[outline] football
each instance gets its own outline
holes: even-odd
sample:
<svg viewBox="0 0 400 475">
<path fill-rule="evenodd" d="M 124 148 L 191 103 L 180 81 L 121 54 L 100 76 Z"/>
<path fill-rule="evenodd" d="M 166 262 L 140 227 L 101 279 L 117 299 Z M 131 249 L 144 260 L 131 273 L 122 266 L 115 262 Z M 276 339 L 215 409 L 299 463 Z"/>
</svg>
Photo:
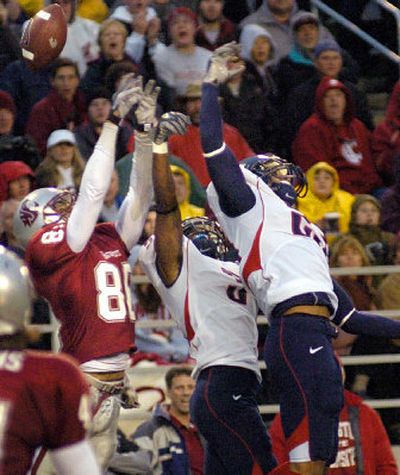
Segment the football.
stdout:
<svg viewBox="0 0 400 475">
<path fill-rule="evenodd" d="M 57 58 L 65 45 L 67 34 L 67 22 L 63 11 L 60 5 L 56 4 L 51 4 L 34 15 L 27 23 L 24 28 L 20 42 L 23 57 L 30 67 L 34 69 L 39 69 L 43 68 Z"/>
</svg>

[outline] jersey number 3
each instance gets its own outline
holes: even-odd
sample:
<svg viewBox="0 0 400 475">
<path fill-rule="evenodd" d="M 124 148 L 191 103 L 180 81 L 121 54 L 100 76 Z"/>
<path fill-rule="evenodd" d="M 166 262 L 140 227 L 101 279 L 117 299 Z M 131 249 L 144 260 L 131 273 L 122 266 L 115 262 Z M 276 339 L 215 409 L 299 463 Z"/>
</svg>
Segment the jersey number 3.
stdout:
<svg viewBox="0 0 400 475">
<path fill-rule="evenodd" d="M 135 315 L 132 309 L 132 303 L 130 287 L 129 287 L 131 271 L 130 265 L 126 262 L 122 263 L 122 269 L 123 277 L 121 278 L 119 270 L 117 266 L 109 262 L 101 262 L 94 268 L 97 293 L 97 305 L 99 317 L 108 322 L 118 322 L 125 321 L 127 314 L 131 321 L 135 321 Z"/>
</svg>

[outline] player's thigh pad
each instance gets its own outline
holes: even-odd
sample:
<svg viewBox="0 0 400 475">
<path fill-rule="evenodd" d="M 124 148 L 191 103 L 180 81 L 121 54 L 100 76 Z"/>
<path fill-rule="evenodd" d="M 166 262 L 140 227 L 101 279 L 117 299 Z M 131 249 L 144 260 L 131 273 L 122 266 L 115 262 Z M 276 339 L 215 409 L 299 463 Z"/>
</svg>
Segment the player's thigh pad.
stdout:
<svg viewBox="0 0 400 475">
<path fill-rule="evenodd" d="M 309 451 L 311 460 L 332 460 L 337 451 L 337 435 L 339 414 L 343 404 L 343 391 L 341 371 L 332 348 L 331 339 L 336 333 L 327 319 L 305 316 L 286 316 L 272 319 L 270 330 L 266 340 L 264 356 L 274 384 L 278 387 L 281 408 L 282 424 L 290 449 L 304 443 L 309 443 Z"/>
</svg>

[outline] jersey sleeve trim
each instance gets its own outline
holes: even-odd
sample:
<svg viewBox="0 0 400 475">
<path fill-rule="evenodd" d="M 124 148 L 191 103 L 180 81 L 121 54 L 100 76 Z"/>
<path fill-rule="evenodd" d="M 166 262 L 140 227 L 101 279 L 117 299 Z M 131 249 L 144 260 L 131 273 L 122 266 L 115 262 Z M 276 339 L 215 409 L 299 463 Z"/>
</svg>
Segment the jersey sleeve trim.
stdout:
<svg viewBox="0 0 400 475">
<path fill-rule="evenodd" d="M 337 325 L 340 327 L 341 327 L 348 321 L 355 311 L 354 307 L 341 321 L 340 324 Z"/>
<path fill-rule="evenodd" d="M 225 141 L 221 147 L 213 151 L 206 153 L 205 153 L 202 155 L 206 158 L 211 158 L 218 155 L 224 151 L 226 147 Z"/>
</svg>

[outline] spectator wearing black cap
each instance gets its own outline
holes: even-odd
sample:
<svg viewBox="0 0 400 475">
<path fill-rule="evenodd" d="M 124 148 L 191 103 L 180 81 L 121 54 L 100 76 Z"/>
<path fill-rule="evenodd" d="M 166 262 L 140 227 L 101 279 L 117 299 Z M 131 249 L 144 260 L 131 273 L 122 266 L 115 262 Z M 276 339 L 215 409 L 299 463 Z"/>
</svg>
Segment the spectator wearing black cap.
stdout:
<svg viewBox="0 0 400 475">
<path fill-rule="evenodd" d="M 342 50 L 336 42 L 330 41 L 323 41 L 318 44 L 314 51 L 314 58 L 315 72 L 308 80 L 293 89 L 290 95 L 287 99 L 285 110 L 285 130 L 287 135 L 286 142 L 289 146 L 301 125 L 314 111 L 314 106 L 315 94 L 318 86 L 324 76 L 340 80 L 348 90 L 353 101 L 355 117 L 362 121 L 371 131 L 374 127 L 371 112 L 370 112 L 365 94 L 353 83 L 342 78 L 343 63 Z"/>
<path fill-rule="evenodd" d="M 75 129 L 74 133 L 79 150 L 83 159 L 87 161 L 91 155 L 95 145 L 99 137 L 104 123 L 108 117 L 111 110 L 111 94 L 109 90 L 103 87 L 94 90 L 88 98 L 88 120 Z M 117 136 L 116 153 L 115 161 L 119 159 L 128 153 L 128 143 L 133 131 L 131 126 L 127 124 L 119 128 Z"/>
</svg>

